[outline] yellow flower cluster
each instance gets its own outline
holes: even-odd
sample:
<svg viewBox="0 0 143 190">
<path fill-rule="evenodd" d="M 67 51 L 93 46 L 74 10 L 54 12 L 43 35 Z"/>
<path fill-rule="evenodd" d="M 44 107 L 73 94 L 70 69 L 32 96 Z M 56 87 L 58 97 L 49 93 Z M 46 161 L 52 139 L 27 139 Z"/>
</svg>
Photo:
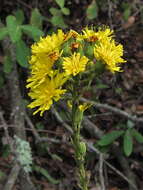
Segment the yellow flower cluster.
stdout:
<svg viewBox="0 0 143 190">
<path fill-rule="evenodd" d="M 32 99 L 34 101 L 27 106 L 31 108 L 39 107 L 34 113 L 40 112 L 40 115 L 42 115 L 44 111 L 49 110 L 54 101 L 58 101 L 66 91 L 62 86 L 72 77 L 74 77 L 80 73 L 83 73 L 93 62 L 92 58 L 97 60 L 95 61 L 101 61 L 101 63 L 105 65 L 107 69 L 113 73 L 120 70 L 119 62 L 120 64 L 126 61 L 122 58 L 123 54 L 123 48 L 121 44 L 117 44 L 113 38 L 113 32 L 109 28 L 101 29 L 97 31 L 93 29 L 85 28 L 82 33 L 78 33 L 73 30 L 68 31 L 70 32 L 64 33 L 61 29 L 57 32 L 42 38 L 36 43 L 31 47 L 32 51 L 32 55 L 29 61 L 30 65 L 31 73 L 27 81 L 27 88 L 31 88 L 30 89 L 29 95 Z M 92 56 L 88 56 L 86 52 L 88 47 L 92 47 Z"/>
</svg>

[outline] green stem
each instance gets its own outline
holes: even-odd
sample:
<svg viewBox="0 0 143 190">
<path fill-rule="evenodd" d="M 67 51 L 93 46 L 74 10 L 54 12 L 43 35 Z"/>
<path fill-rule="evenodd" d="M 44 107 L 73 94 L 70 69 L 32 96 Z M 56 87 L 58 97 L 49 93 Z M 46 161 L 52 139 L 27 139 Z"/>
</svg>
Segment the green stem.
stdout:
<svg viewBox="0 0 143 190">
<path fill-rule="evenodd" d="M 79 82 L 75 81 L 76 84 L 73 85 L 73 89 L 72 110 L 72 125 L 73 131 L 72 142 L 74 147 L 75 153 L 75 159 L 77 166 L 77 172 L 79 180 L 79 187 L 83 190 L 88 190 L 88 182 L 87 173 L 84 166 L 85 162 L 86 147 L 84 142 L 81 141 L 81 138 L 80 133 L 82 117 L 80 117 L 80 112 L 78 107 L 79 105 L 78 95 L 77 86 L 78 86 L 77 83 Z"/>
</svg>

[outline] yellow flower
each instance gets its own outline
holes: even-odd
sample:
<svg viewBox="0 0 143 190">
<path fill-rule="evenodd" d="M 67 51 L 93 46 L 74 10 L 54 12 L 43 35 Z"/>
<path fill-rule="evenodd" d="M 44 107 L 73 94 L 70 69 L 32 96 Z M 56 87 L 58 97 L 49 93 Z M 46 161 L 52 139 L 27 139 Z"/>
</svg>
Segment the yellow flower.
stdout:
<svg viewBox="0 0 143 190">
<path fill-rule="evenodd" d="M 85 39 L 90 42 L 96 42 L 97 40 L 100 41 L 111 40 L 113 32 L 113 30 L 111 30 L 108 28 L 102 29 L 104 30 L 99 29 L 97 32 L 92 29 L 89 29 L 87 26 L 86 28 L 82 30 L 83 34 L 82 36 L 81 34 L 81 38 Z"/>
<path fill-rule="evenodd" d="M 49 55 L 51 52 L 59 50 L 60 47 L 65 40 L 65 35 L 62 30 L 58 30 L 57 34 L 53 33 L 52 35 L 49 35 L 46 37 L 41 38 L 39 42 L 34 44 L 33 46 L 32 44 L 32 53 L 35 54 L 43 54 L 43 53 L 47 55 Z"/>
<path fill-rule="evenodd" d="M 27 85 L 28 89 L 30 87 L 35 87 L 35 88 L 39 85 L 44 82 L 46 78 L 50 73 L 52 69 L 52 67 L 55 61 L 58 60 L 62 53 L 62 51 L 60 51 L 61 46 L 65 41 L 65 35 L 62 30 L 58 30 L 57 34 L 54 33 L 50 36 L 49 34 L 47 37 L 43 38 L 41 38 L 39 42 L 35 43 L 31 48 L 32 48 L 32 55 L 30 61 L 29 61 L 31 69 L 31 75 L 28 80 L 27 80 L 29 84 Z"/>
<path fill-rule="evenodd" d="M 35 87 L 35 88 L 43 82 L 44 82 L 46 78 L 52 71 L 53 62 L 52 62 L 48 59 L 44 57 L 42 58 L 44 59 L 39 58 L 39 59 L 33 55 L 31 58 L 32 61 L 32 59 L 36 59 L 36 60 L 35 64 L 32 64 L 31 67 L 31 75 L 28 79 L 27 81 L 29 84 L 28 83 L 27 88 L 31 87 Z"/>
<path fill-rule="evenodd" d="M 85 56 L 81 56 L 80 53 L 75 53 L 70 57 L 64 57 L 63 60 L 64 58 L 63 64 L 63 68 L 65 71 L 65 73 L 68 77 L 68 75 L 72 75 L 74 76 L 81 72 L 83 72 L 85 70 L 87 63 L 89 59 Z"/>
<path fill-rule="evenodd" d="M 82 103 L 84 104 L 80 104 L 79 107 L 78 107 L 81 112 L 83 112 L 87 109 L 91 107 L 93 105 L 90 103 Z"/>
<path fill-rule="evenodd" d="M 28 105 L 29 109 L 30 108 L 40 107 L 34 112 L 35 115 L 38 111 L 42 117 L 43 112 L 50 109 L 50 108 L 54 101 L 58 101 L 61 97 L 66 91 L 65 89 L 62 89 L 62 85 L 66 82 L 67 78 L 64 75 L 64 73 L 58 73 L 56 70 L 52 75 L 51 77 L 47 77 L 45 81 L 35 88 L 35 86 L 31 87 L 30 91 L 28 95 L 33 99 L 33 102 Z"/>
<path fill-rule="evenodd" d="M 87 29 L 89 28 L 87 27 L 81 31 L 84 33 L 80 36 L 82 37 L 80 38 L 87 39 L 87 41 L 91 42 L 95 42 L 97 40 L 97 36 L 95 31 L 91 29 Z"/>
<path fill-rule="evenodd" d="M 76 38 L 74 39 L 78 38 L 79 34 L 75 31 L 73 30 L 71 30 L 65 34 L 65 36 L 64 40 L 66 41 L 73 37 L 74 38 Z"/>
<path fill-rule="evenodd" d="M 123 46 L 120 44 L 116 45 L 114 40 L 110 41 L 106 40 L 108 41 L 104 41 L 96 45 L 95 46 L 94 51 L 94 55 L 97 60 L 99 60 L 103 61 L 107 68 L 113 73 L 116 71 L 121 71 L 119 65 L 119 63 L 127 62 L 122 58 L 123 54 Z"/>
<path fill-rule="evenodd" d="M 96 32 L 97 39 L 98 37 L 99 42 L 110 41 L 112 40 L 113 36 L 113 30 L 110 30 L 110 28 L 106 28 L 103 30 L 100 29 L 98 32 Z"/>
</svg>

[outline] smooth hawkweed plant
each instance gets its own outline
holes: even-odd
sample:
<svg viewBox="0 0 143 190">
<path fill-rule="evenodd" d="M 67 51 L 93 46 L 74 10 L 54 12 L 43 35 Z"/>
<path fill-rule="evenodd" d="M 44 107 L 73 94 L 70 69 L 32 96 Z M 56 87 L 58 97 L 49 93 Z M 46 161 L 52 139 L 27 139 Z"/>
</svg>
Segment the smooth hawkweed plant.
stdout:
<svg viewBox="0 0 143 190">
<path fill-rule="evenodd" d="M 73 30 L 71 30 L 65 34 L 62 30 L 58 30 L 57 33 L 40 38 L 39 42 L 32 45 L 32 55 L 29 62 L 30 66 L 31 73 L 27 81 L 28 82 L 27 86 L 30 90 L 29 95 L 33 101 L 27 106 L 30 108 L 36 108 L 34 114 L 40 112 L 41 117 L 45 111 L 50 109 L 53 103 L 65 97 L 67 101 L 66 93 L 71 94 L 69 101 L 71 105 L 71 116 L 73 133 L 72 138 L 72 142 L 75 152 L 75 158 L 77 166 L 78 182 L 79 187 L 83 190 L 87 190 L 89 181 L 87 173 L 85 169 L 86 144 L 81 140 L 80 131 L 82 127 L 81 124 L 83 119 L 84 111 L 92 105 L 82 104 L 81 105 L 80 98 L 83 94 L 83 88 L 89 85 L 95 77 L 97 77 L 105 71 L 106 69 L 113 73 L 117 72 L 121 72 L 120 64 L 126 62 L 122 57 L 123 55 L 123 46 L 115 41 L 113 31 L 107 27 L 96 29 L 92 28 L 90 29 L 86 27 L 79 33 Z"/>
</svg>

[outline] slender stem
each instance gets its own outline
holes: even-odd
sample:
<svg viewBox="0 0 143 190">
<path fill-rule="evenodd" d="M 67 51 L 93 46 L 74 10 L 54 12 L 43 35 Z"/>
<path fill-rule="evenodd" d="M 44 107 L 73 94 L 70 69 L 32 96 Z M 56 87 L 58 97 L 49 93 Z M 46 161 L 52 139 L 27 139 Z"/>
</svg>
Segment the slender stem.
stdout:
<svg viewBox="0 0 143 190">
<path fill-rule="evenodd" d="M 72 139 L 72 143 L 74 147 L 75 153 L 75 159 L 77 166 L 77 172 L 79 180 L 79 187 L 83 190 L 88 190 L 88 182 L 87 173 L 84 166 L 85 162 L 86 147 L 85 143 L 81 141 L 81 138 L 80 133 L 82 117 L 80 117 L 80 113 L 81 114 L 78 107 L 79 103 L 78 96 L 79 98 L 77 88 L 78 80 L 75 80 L 75 84 L 73 85 L 72 104 L 72 124 L 73 132 Z"/>
</svg>

